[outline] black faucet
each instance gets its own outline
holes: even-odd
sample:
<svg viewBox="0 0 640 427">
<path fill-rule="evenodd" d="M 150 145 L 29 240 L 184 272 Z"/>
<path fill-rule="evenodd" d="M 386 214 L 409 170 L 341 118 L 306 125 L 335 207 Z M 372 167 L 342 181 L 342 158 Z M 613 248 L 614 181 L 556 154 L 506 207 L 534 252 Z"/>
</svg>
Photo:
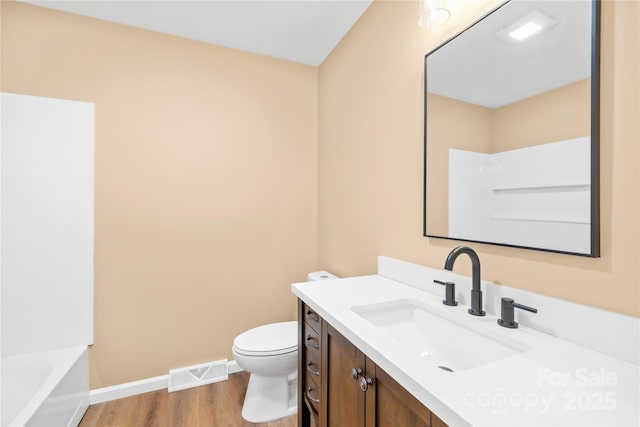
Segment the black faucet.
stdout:
<svg viewBox="0 0 640 427">
<path fill-rule="evenodd" d="M 445 294 L 445 300 L 441 301 L 445 305 L 452 306 L 456 306 L 459 304 L 455 299 L 455 282 L 444 282 L 437 279 L 433 282 L 442 285 L 444 285 L 446 289 Z"/>
<path fill-rule="evenodd" d="M 517 303 L 516 304 L 512 298 L 507 298 L 503 297 L 501 300 L 501 318 L 496 321 L 501 326 L 508 328 L 518 328 L 518 323 L 514 319 L 514 308 L 522 309 L 533 313 L 537 313 L 537 309 Z"/>
<path fill-rule="evenodd" d="M 482 295 L 480 273 L 480 262 L 478 256 L 474 250 L 466 246 L 458 246 L 450 252 L 446 259 L 444 268 L 447 270 L 452 271 L 454 263 L 457 258 L 460 254 L 466 254 L 470 257 L 472 264 L 472 279 L 471 302 L 471 306 L 468 310 L 469 313 L 476 316 L 484 316 L 486 313 L 482 309 Z"/>
</svg>

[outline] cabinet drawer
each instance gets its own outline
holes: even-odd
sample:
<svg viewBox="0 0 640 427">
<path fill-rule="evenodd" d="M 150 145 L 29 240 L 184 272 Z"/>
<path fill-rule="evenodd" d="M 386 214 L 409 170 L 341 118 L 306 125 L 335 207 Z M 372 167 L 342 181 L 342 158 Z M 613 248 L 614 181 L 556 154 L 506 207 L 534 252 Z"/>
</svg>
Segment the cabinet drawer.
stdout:
<svg viewBox="0 0 640 427">
<path fill-rule="evenodd" d="M 305 377 L 304 398 L 307 403 L 307 406 L 311 409 L 315 416 L 317 416 L 319 412 L 320 402 L 320 397 L 321 395 L 320 390 L 316 383 L 310 374 L 306 374 Z"/>
<path fill-rule="evenodd" d="M 305 304 L 303 304 L 303 310 L 304 322 L 305 322 L 318 333 L 322 332 L 321 331 L 321 319 L 319 315 Z"/>
<path fill-rule="evenodd" d="M 303 326 L 303 344 L 305 347 L 305 354 L 316 352 L 318 353 L 317 358 L 313 359 L 320 361 L 320 334 L 313 329 L 309 324 L 305 322 Z"/>
<path fill-rule="evenodd" d="M 307 346 L 304 355 L 304 367 L 305 373 L 313 378 L 320 385 L 321 371 L 321 353 L 320 349 L 316 349 L 312 347 Z M 307 335 L 304 336 L 307 337 Z"/>
<path fill-rule="evenodd" d="M 304 367 L 305 373 L 313 377 L 317 383 L 320 383 L 321 368 L 321 341 L 320 334 L 313 329 L 306 321 L 303 326 L 304 360 Z"/>
</svg>

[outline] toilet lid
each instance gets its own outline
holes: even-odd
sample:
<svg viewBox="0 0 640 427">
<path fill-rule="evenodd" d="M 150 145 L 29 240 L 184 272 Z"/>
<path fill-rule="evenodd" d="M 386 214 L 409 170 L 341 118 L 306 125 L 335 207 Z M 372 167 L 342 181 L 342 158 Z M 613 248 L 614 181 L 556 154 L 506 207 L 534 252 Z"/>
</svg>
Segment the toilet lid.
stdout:
<svg viewBox="0 0 640 427">
<path fill-rule="evenodd" d="M 297 321 L 289 321 L 269 324 L 257 327 L 249 330 L 239 335 L 235 338 L 233 343 L 235 350 L 239 353 L 253 355 L 272 355 L 292 352 L 297 350 Z"/>
</svg>

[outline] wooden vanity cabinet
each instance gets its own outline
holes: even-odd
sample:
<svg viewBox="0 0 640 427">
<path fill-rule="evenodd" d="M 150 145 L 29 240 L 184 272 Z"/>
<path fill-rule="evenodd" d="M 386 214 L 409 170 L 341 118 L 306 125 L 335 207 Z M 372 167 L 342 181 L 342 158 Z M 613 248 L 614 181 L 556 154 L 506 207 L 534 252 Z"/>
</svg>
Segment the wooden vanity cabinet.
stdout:
<svg viewBox="0 0 640 427">
<path fill-rule="evenodd" d="M 321 338 L 323 323 L 321 317 L 299 300 L 298 307 L 298 406 L 298 426 L 317 426 L 322 406 L 322 353 Z"/>
<path fill-rule="evenodd" d="M 431 426 L 433 414 L 385 372 L 367 358 L 366 375 L 372 379 L 372 385 L 366 392 L 366 426 L 392 427 L 397 426 L 427 427 Z"/>
<path fill-rule="evenodd" d="M 328 427 L 401 427 L 405 426 L 418 427 L 447 427 L 444 423 L 348 340 L 301 301 L 299 301 L 299 328 L 300 334 L 299 369 L 298 426 L 303 427 L 311 426 Z M 316 350 L 320 351 L 321 360 L 318 375 L 310 375 L 309 368 L 315 367 Z M 314 346 L 313 335 L 309 329 L 320 334 L 318 349 Z M 320 319 L 316 325 L 307 321 L 308 316 Z M 312 325 L 321 330 L 316 330 Z"/>
<path fill-rule="evenodd" d="M 361 391 L 358 381 L 365 375 L 366 363 L 365 356 L 349 341 L 324 321 L 324 332 L 322 337 L 323 359 L 323 399 L 325 403 L 322 408 L 321 426 L 365 426 L 365 393 Z"/>
</svg>

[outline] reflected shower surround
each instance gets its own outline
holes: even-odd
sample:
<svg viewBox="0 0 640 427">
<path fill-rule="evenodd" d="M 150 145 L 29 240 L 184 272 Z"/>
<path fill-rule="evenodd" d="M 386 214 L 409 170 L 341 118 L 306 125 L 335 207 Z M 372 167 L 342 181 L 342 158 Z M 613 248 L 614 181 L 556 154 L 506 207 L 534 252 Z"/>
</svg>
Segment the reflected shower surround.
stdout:
<svg viewBox="0 0 640 427">
<path fill-rule="evenodd" d="M 568 252 L 588 252 L 590 241 L 590 145 L 589 136 L 570 140 L 490 154 L 451 149 L 449 155 L 449 236 L 464 240 L 491 241 L 512 245 L 530 244 Z"/>
</svg>

